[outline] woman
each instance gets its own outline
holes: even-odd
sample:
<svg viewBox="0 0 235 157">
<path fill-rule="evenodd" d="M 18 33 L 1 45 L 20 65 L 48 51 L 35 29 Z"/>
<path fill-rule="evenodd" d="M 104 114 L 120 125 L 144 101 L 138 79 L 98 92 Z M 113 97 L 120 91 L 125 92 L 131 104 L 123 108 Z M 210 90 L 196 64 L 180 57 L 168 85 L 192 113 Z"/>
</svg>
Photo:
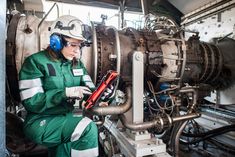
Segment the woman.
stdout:
<svg viewBox="0 0 235 157">
<path fill-rule="evenodd" d="M 49 151 L 49 156 L 62 157 L 91 157 L 98 156 L 98 138 L 97 127 L 88 117 L 76 116 L 72 114 L 74 102 L 75 99 L 82 100 L 85 95 L 89 95 L 95 87 L 82 62 L 78 59 L 80 54 L 82 44 L 85 39 L 82 35 L 81 21 L 72 16 L 61 16 L 52 24 L 51 28 L 50 45 L 47 50 L 39 52 L 28 57 L 25 61 L 20 72 L 19 79 L 20 79 L 19 84 L 21 99 L 24 106 L 27 111 L 27 115 L 24 124 L 24 129 L 25 135 L 35 142 L 48 147 Z"/>
</svg>

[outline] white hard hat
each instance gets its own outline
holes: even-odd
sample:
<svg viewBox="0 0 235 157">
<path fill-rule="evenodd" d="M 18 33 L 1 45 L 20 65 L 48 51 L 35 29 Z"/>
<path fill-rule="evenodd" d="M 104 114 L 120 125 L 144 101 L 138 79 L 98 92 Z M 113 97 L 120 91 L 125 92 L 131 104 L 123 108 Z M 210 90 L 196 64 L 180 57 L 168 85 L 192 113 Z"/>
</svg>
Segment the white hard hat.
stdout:
<svg viewBox="0 0 235 157">
<path fill-rule="evenodd" d="M 82 34 L 82 22 L 77 18 L 73 16 L 69 15 L 65 15 L 60 17 L 51 25 L 51 34 L 57 33 L 55 34 L 60 34 L 73 38 L 80 40 L 85 40 L 85 39 Z"/>
</svg>

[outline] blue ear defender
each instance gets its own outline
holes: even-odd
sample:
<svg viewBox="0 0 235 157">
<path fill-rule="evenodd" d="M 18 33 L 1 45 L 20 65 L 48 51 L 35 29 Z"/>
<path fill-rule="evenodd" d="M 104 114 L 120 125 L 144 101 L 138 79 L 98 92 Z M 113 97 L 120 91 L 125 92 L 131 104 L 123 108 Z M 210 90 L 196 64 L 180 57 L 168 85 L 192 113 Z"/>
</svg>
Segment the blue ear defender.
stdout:
<svg viewBox="0 0 235 157">
<path fill-rule="evenodd" d="M 59 52 L 61 51 L 64 46 L 62 39 L 62 37 L 60 35 L 56 34 L 52 34 L 50 37 L 50 47 L 53 51 L 58 53 Z"/>
</svg>

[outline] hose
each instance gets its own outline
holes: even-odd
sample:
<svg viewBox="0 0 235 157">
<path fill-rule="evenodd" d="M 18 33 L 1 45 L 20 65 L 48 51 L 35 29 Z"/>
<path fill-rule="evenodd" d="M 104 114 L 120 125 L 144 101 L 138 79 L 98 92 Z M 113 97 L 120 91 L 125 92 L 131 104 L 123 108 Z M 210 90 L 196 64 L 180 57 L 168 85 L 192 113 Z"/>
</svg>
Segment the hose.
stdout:
<svg viewBox="0 0 235 157">
<path fill-rule="evenodd" d="M 203 141 L 216 136 L 232 131 L 235 131 L 235 124 L 231 125 L 230 125 L 219 128 L 212 130 L 209 131 L 204 133 L 197 134 L 193 134 L 183 133 L 183 136 L 190 137 L 201 137 L 201 138 L 194 140 L 195 141 L 185 142 L 181 141 L 181 143 L 186 144 L 192 144 L 199 143 L 197 142 Z"/>
</svg>

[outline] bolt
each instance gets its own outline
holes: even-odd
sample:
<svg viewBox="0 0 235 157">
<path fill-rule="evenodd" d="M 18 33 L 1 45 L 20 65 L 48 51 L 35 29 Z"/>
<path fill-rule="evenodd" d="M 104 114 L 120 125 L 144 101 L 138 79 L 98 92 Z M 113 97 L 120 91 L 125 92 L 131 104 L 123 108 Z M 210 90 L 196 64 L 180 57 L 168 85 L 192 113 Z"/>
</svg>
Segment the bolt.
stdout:
<svg viewBox="0 0 235 157">
<path fill-rule="evenodd" d="M 189 67 L 185 67 L 185 71 L 190 71 L 191 69 Z"/>
<path fill-rule="evenodd" d="M 117 57 L 118 56 L 114 54 L 110 54 L 109 57 L 109 59 L 116 59 Z"/>
</svg>

